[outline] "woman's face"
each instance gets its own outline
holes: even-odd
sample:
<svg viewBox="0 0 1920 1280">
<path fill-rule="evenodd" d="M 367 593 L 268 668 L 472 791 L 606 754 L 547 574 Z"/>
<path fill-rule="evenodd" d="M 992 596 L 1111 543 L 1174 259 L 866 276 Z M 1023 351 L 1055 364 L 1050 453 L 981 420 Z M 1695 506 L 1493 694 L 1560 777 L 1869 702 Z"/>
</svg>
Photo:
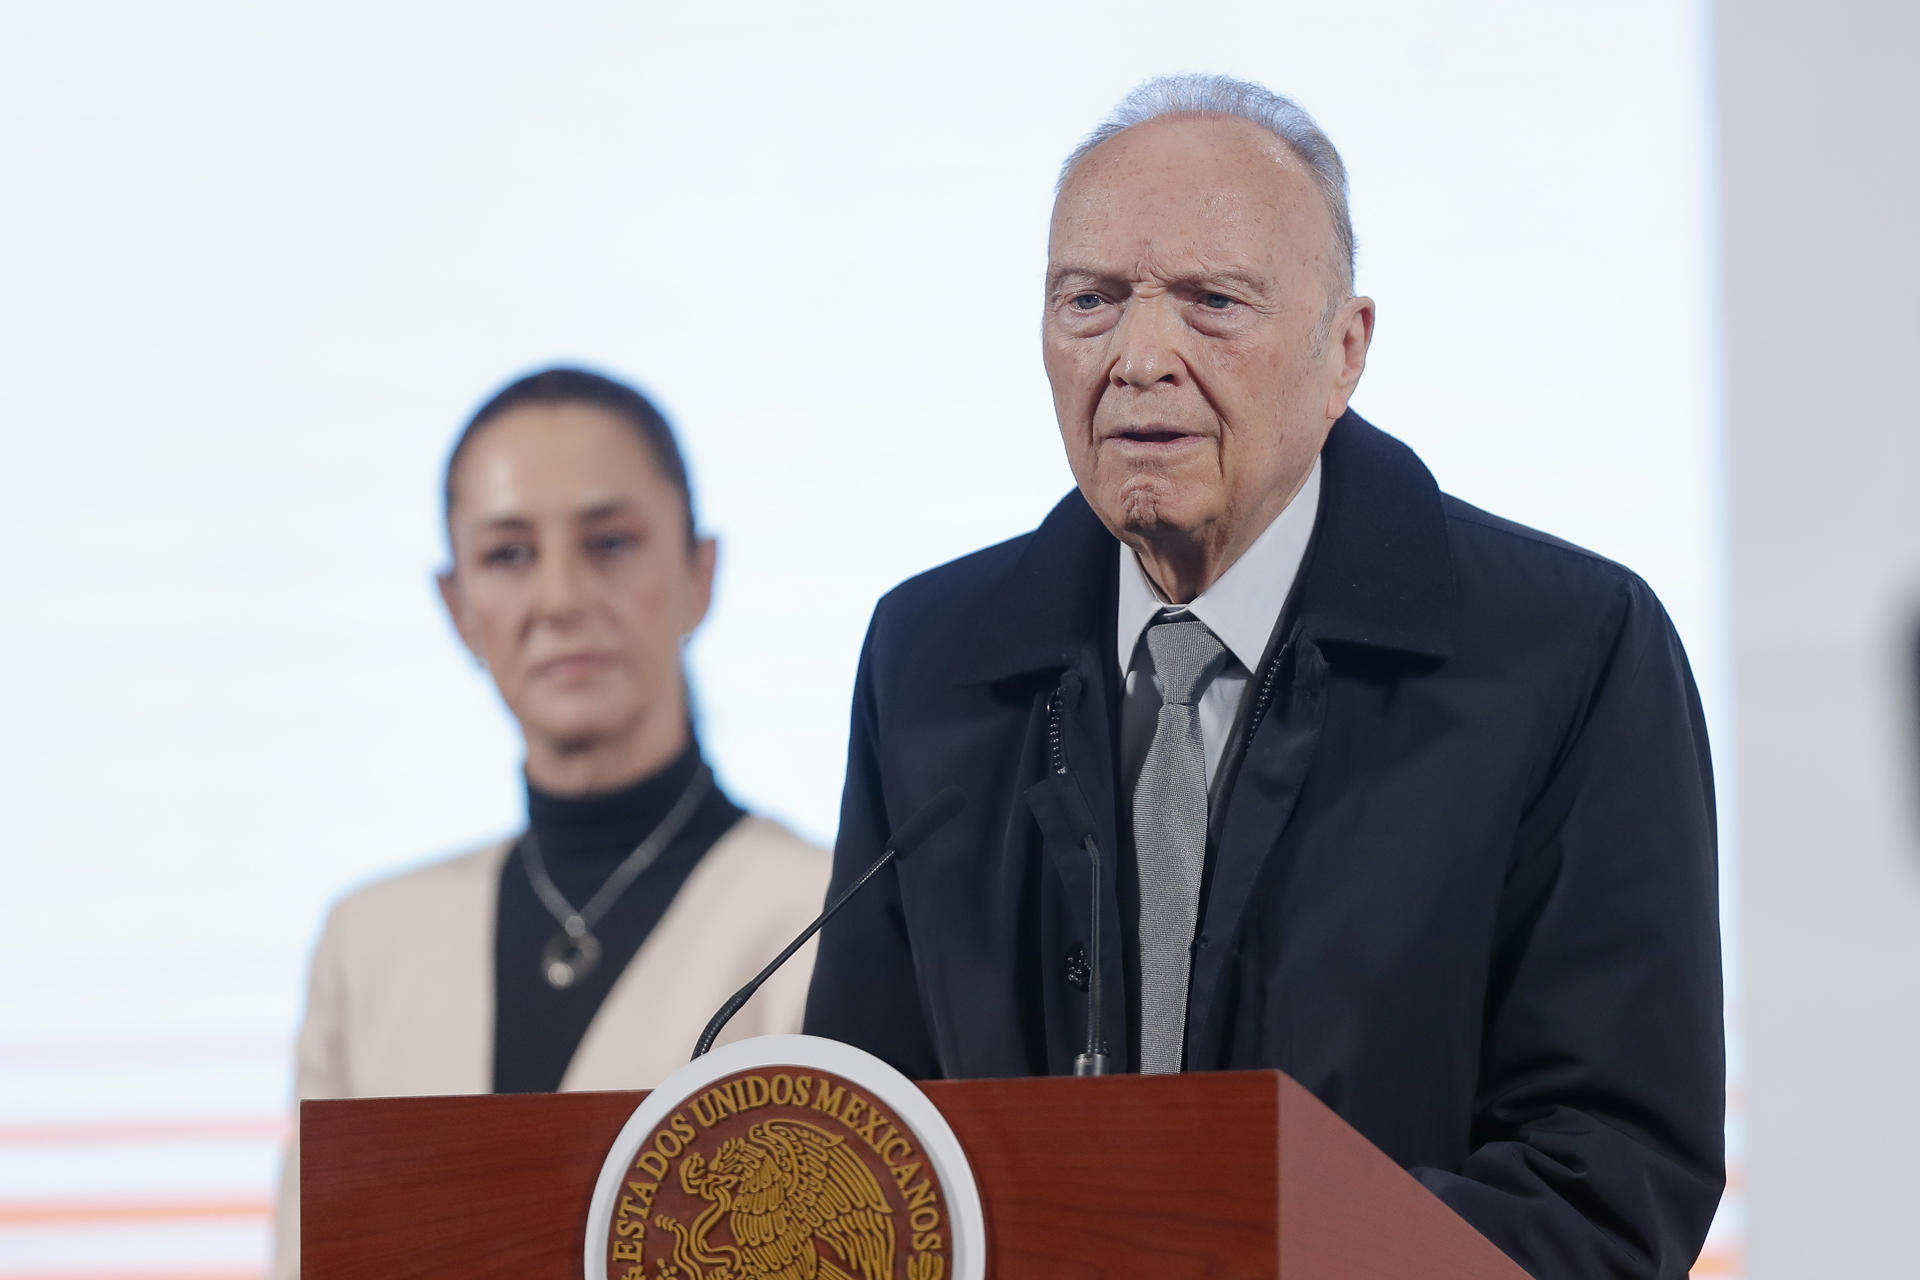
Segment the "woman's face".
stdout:
<svg viewBox="0 0 1920 1280">
<path fill-rule="evenodd" d="M 688 546 L 687 505 L 632 426 L 608 410 L 585 404 L 522 406 L 504 413 L 471 437 L 455 468 L 449 517 L 454 567 L 440 579 L 443 596 L 464 643 L 484 662 L 528 740 L 529 755 L 574 755 L 685 734 L 686 706 L 680 671 L 680 644 L 702 621 L 710 602 L 715 551 L 710 539 Z"/>
</svg>

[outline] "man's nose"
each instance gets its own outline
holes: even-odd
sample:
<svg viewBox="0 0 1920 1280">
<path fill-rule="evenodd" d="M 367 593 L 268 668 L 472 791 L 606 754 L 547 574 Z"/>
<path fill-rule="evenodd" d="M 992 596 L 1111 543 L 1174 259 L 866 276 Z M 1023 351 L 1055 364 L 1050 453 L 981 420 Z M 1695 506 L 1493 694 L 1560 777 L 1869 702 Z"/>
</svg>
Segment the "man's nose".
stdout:
<svg viewBox="0 0 1920 1280">
<path fill-rule="evenodd" d="M 1117 349 L 1109 378 L 1116 388 L 1130 386 L 1141 391 L 1162 381 L 1178 385 L 1184 378 L 1185 366 L 1179 347 L 1175 299 L 1164 295 L 1156 298 L 1135 298 L 1128 301 L 1113 332 Z"/>
</svg>

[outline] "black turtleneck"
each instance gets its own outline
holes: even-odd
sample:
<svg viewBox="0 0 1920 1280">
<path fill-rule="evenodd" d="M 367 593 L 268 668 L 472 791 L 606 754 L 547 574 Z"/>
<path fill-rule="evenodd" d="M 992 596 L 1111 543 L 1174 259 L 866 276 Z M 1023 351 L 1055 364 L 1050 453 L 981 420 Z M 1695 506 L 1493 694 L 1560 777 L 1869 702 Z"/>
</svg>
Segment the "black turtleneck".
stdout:
<svg viewBox="0 0 1920 1280">
<path fill-rule="evenodd" d="M 599 1007 L 704 854 L 743 814 L 715 784 L 682 830 L 592 928 L 603 950 L 596 968 L 572 987 L 559 991 L 548 985 L 541 967 L 542 952 L 561 927 L 532 888 L 522 840 L 505 861 L 500 886 L 495 956 L 494 1090 L 503 1093 L 555 1091 Z M 575 798 L 553 796 L 527 783 L 528 820 L 550 876 L 569 903 L 580 909 L 680 798 L 702 764 L 697 744 L 656 774 L 617 791 Z"/>
</svg>

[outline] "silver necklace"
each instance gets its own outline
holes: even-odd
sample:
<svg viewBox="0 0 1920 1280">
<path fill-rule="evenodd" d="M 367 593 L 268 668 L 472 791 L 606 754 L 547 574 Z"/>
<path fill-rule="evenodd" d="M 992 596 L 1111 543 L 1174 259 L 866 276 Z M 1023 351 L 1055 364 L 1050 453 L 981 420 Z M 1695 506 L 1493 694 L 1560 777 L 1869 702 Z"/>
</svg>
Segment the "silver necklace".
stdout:
<svg viewBox="0 0 1920 1280">
<path fill-rule="evenodd" d="M 531 885 L 563 931 L 553 937 L 542 951 L 541 968 L 546 981 L 556 990 L 568 989 L 596 969 L 602 949 L 592 930 L 637 877 L 647 869 L 687 823 L 713 783 L 711 770 L 703 764 L 663 819 L 612 872 L 585 905 L 576 912 L 547 872 L 536 836 L 530 828 L 522 843 L 523 859 Z"/>
</svg>

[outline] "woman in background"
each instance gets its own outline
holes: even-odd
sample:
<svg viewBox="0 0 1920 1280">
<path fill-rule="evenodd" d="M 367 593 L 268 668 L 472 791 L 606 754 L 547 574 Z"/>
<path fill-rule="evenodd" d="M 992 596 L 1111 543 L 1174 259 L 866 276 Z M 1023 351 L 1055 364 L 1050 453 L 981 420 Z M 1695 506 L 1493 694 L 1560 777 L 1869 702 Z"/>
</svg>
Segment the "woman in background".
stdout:
<svg viewBox="0 0 1920 1280">
<path fill-rule="evenodd" d="M 697 532 L 686 468 L 667 422 L 639 391 L 594 373 L 557 367 L 510 384 L 479 409 L 457 440 L 446 470 L 445 501 L 452 560 L 439 585 L 459 637 L 489 673 L 524 735 L 527 830 L 519 837 L 383 880 L 350 894 L 333 908 L 312 961 L 307 1012 L 298 1045 L 299 1098 L 651 1087 L 684 1062 L 710 1014 L 808 923 L 821 904 L 830 860 L 773 821 L 745 814 L 718 786 L 693 735 L 680 651 L 709 608 L 717 548 Z M 767 984 L 730 1024 L 726 1038 L 799 1031 L 812 957 L 811 944 Z M 275 1275 L 298 1274 L 297 1153 L 282 1178 Z"/>
</svg>

